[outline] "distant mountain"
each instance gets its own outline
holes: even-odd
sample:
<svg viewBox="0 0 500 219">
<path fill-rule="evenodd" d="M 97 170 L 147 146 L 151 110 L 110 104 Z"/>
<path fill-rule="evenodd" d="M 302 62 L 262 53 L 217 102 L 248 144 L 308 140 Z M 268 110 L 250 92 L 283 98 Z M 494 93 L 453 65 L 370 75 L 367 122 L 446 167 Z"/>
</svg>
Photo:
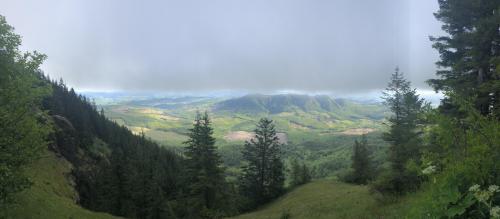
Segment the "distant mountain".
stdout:
<svg viewBox="0 0 500 219">
<path fill-rule="evenodd" d="M 274 114 L 284 112 L 289 112 L 297 110 L 308 111 L 322 111 L 329 110 L 337 104 L 334 101 L 327 97 L 319 97 L 304 95 L 287 94 L 279 95 L 267 95 L 253 94 L 218 102 L 214 107 L 214 111 L 225 111 L 247 113 L 267 113 Z"/>
<path fill-rule="evenodd" d="M 324 95 L 313 96 L 307 95 L 290 94 L 270 95 L 253 94 L 237 98 L 230 99 L 216 103 L 213 108 L 216 112 L 244 113 L 251 114 L 276 114 L 284 112 L 295 112 L 299 111 L 308 112 L 320 112 L 333 113 L 344 117 L 357 118 L 369 117 L 371 119 L 381 119 L 386 111 L 382 104 L 367 104 L 345 99 L 332 99 L 331 97 Z"/>
</svg>

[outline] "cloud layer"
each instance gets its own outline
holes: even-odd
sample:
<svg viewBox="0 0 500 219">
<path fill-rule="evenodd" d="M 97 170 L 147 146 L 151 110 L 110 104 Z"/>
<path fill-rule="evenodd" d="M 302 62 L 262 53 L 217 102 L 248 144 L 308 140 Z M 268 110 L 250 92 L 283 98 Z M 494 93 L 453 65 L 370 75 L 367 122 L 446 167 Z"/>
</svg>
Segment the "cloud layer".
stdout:
<svg viewBox="0 0 500 219">
<path fill-rule="evenodd" d="M 2 0 L 1 12 L 23 37 L 24 49 L 42 51 L 50 57 L 42 68 L 52 77 L 62 77 L 70 85 L 80 89 L 113 90 L 157 90 L 170 91 L 235 89 L 240 90 L 282 90 L 287 89 L 311 91 L 363 91 L 383 88 L 395 66 L 399 66 L 416 86 L 425 88 L 424 80 L 434 77 L 437 54 L 431 47 L 428 35 L 440 35 L 439 25 L 432 15 L 437 9 L 437 3 L 433 1 L 409 0 L 380 0 L 376 1 L 362 0 L 256 0 L 250 1 L 230 0 L 196 1 L 192 0 L 172 1 L 93 0 L 77 1 L 53 0 L 44 1 L 30 0 Z"/>
</svg>

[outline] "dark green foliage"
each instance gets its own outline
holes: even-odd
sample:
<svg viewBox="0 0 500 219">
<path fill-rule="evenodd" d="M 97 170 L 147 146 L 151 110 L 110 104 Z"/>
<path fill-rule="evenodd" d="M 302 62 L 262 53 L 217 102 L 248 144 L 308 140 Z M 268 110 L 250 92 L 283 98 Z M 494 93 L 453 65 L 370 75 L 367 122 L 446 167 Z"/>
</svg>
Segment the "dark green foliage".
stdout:
<svg viewBox="0 0 500 219">
<path fill-rule="evenodd" d="M 68 89 L 61 80 L 60 82 L 51 82 L 53 93 L 51 97 L 44 99 L 43 106 L 55 120 L 56 128 L 52 149 L 62 155 L 74 165 L 73 172 L 76 183 L 76 188 L 79 194 L 79 204 L 92 210 L 108 212 L 117 215 L 132 218 L 161 218 L 178 216 L 182 217 L 185 206 L 171 207 L 170 202 L 180 197 L 180 193 L 185 187 L 181 177 L 184 171 L 181 164 L 182 160 L 178 155 L 163 148 L 143 136 L 134 135 L 127 129 L 109 120 L 85 97 L 75 93 L 73 89 Z"/>
<path fill-rule="evenodd" d="M 293 159 L 290 163 L 290 176 L 291 180 L 290 181 L 290 185 L 291 187 L 295 187 L 310 182 L 312 177 L 311 170 L 307 167 L 305 163 L 300 164 L 297 159 Z"/>
<path fill-rule="evenodd" d="M 434 125 L 430 127 L 427 133 L 427 141 L 423 152 L 422 173 L 427 182 L 422 193 L 414 204 L 412 217 L 451 218 L 483 218 L 494 217 L 494 208 L 500 204 L 498 193 L 493 189 L 479 197 L 472 191 L 473 185 L 483 188 L 500 184 L 498 161 L 500 157 L 498 148 L 499 142 L 499 99 L 500 95 L 499 76 L 499 19 L 500 0 L 461 1 L 463 0 L 451 1 L 439 0 L 440 9 L 435 16 L 444 23 L 442 28 L 450 35 L 432 39 L 435 47 L 441 55 L 441 59 L 438 64 L 442 69 L 436 73 L 441 78 L 428 81 L 435 89 L 445 91 L 446 96 L 438 110 L 428 115 Z"/>
<path fill-rule="evenodd" d="M 352 166 L 352 172 L 349 177 L 347 181 L 352 182 L 358 184 L 364 184 L 368 183 L 368 181 L 372 179 L 374 172 L 370 156 L 370 152 L 368 148 L 368 144 L 367 139 L 365 135 L 363 135 L 361 141 L 355 140 L 353 148 L 352 163 L 351 168 Z"/>
<path fill-rule="evenodd" d="M 12 201 L 12 195 L 30 186 L 30 182 L 23 172 L 24 167 L 38 157 L 40 150 L 45 149 L 48 143 L 47 137 L 51 130 L 47 114 L 40 109 L 40 102 L 44 96 L 49 95 L 50 91 L 49 86 L 40 79 L 44 76 L 39 73 L 39 67 L 45 58 L 45 56 L 36 52 L 32 53 L 21 53 L 18 49 L 21 43 L 20 37 L 13 32 L 13 28 L 7 24 L 5 17 L 0 16 L 0 209 Z"/>
<path fill-rule="evenodd" d="M 390 174 L 387 174 L 388 177 L 377 183 L 375 187 L 380 191 L 400 194 L 406 191 L 415 190 L 419 183 L 418 175 L 410 170 L 409 165 L 420 162 L 420 149 L 422 142 L 421 138 L 423 121 L 423 114 L 425 107 L 423 100 L 416 94 L 416 90 L 411 88 L 409 83 L 397 69 L 396 69 L 384 94 L 384 99 L 394 114 L 388 119 L 389 131 L 383 135 L 383 139 L 390 143 L 388 158 L 390 165 Z"/>
<path fill-rule="evenodd" d="M 425 175 L 429 180 L 424 187 L 423 193 L 414 205 L 413 214 L 417 217 L 425 216 L 435 218 L 451 217 L 464 218 L 488 218 L 492 207 L 500 205 L 500 194 L 495 191 L 487 202 L 488 206 L 481 202 L 477 201 L 470 189 L 474 184 L 486 189 L 490 186 L 500 184 L 500 167 L 497 163 L 500 159 L 500 124 L 496 118 L 482 116 L 480 112 L 476 110 L 473 102 L 467 101 L 451 94 L 452 100 L 457 100 L 453 104 L 466 113 L 464 118 L 459 119 L 450 115 L 434 112 L 431 118 L 436 125 L 429 130 L 429 142 L 424 151 L 424 157 L 426 161 L 425 167 L 432 166 L 435 171 Z"/>
<path fill-rule="evenodd" d="M 276 134 L 276 131 L 272 120 L 263 118 L 259 122 L 255 131 L 255 137 L 245 143 L 245 147 L 243 151 L 243 157 L 246 163 L 242 166 L 242 175 L 240 179 L 240 187 L 241 193 L 251 201 L 251 207 L 266 203 L 282 194 L 284 185 L 284 166 L 281 157 L 281 144 Z"/>
<path fill-rule="evenodd" d="M 441 78 L 428 81 L 436 90 L 445 90 L 447 96 L 440 106 L 440 113 L 434 112 L 431 117 L 436 125 L 429 131 L 428 144 L 425 150 L 424 157 L 437 173 L 433 173 L 428 176 L 431 180 L 416 204 L 413 214 L 418 217 L 424 215 L 431 217 L 484 218 L 494 216 L 489 214 L 493 206 L 500 204 L 498 194 L 494 194 L 488 204 L 476 202 L 468 188 L 476 184 L 482 187 L 500 184 L 498 162 L 500 158 L 498 146 L 499 142 L 500 89 L 499 66 L 499 19 L 500 1 L 496 0 L 461 1 L 448 1 L 440 0 L 439 5 L 440 9 L 436 14 L 437 19 L 443 22 L 443 29 L 450 35 L 432 39 L 435 47 L 441 55 L 441 60 L 437 64 L 444 68 L 436 73 Z"/>
<path fill-rule="evenodd" d="M 287 146 L 282 149 L 283 153 L 283 159 L 292 160 L 290 159 L 296 158 L 300 161 L 305 163 L 309 167 L 311 171 L 312 178 L 317 179 L 339 176 L 339 177 L 343 178 L 348 175 L 352 163 L 351 159 L 353 150 L 352 145 L 353 141 L 359 136 L 335 135 L 325 135 L 325 138 L 320 140 L 300 143 L 288 142 Z M 381 132 L 373 132 L 366 135 L 367 140 L 370 142 L 370 150 L 373 168 L 376 170 L 386 162 L 388 143 L 382 140 L 380 136 Z"/>
<path fill-rule="evenodd" d="M 289 209 L 284 209 L 281 214 L 280 217 L 280 219 L 288 219 L 292 218 L 291 215 L 291 214 Z"/>
<path fill-rule="evenodd" d="M 500 197 L 494 187 L 500 183 L 498 159 L 500 160 L 499 148 L 500 142 L 500 100 L 500 64 L 499 60 L 500 38 L 499 30 L 500 22 L 500 0 L 479 0 L 473 1 L 459 0 L 453 1 L 439 0 L 439 10 L 436 14 L 436 18 L 443 22 L 442 29 L 450 35 L 436 38 L 432 38 L 435 47 L 441 55 L 441 59 L 437 64 L 443 68 L 437 72 L 439 79 L 429 80 L 430 84 L 436 89 L 445 91 L 446 97 L 438 111 L 431 113 L 430 117 L 435 125 L 431 127 L 428 133 L 428 141 L 423 156 L 426 162 L 423 173 L 429 179 L 422 193 L 417 200 L 411 213 L 415 217 L 450 218 L 496 218 Z M 478 196 L 475 191 L 490 187 L 494 188 Z M 473 185 L 478 185 L 475 190 Z"/>
<path fill-rule="evenodd" d="M 209 218 L 213 218 L 221 214 L 216 211 L 225 206 L 220 205 L 223 199 L 225 182 L 223 173 L 222 162 L 215 146 L 215 139 L 213 136 L 213 130 L 207 112 L 202 115 L 199 112 L 196 116 L 193 127 L 188 132 L 189 139 L 184 143 L 187 145 L 185 149 L 187 182 L 189 182 L 188 190 L 189 192 L 189 198 L 190 218 L 200 217 Z"/>
<path fill-rule="evenodd" d="M 463 98 L 474 98 L 473 102 L 477 110 L 483 115 L 494 114 L 498 116 L 500 112 L 500 36 L 499 32 L 500 8 L 500 0 L 439 0 L 439 10 L 435 15 L 437 19 L 443 22 L 442 29 L 449 35 L 430 38 L 434 42 L 434 46 L 440 54 L 441 60 L 437 63 L 441 68 L 436 74 L 441 78 L 429 80 L 430 84 L 437 90 L 452 91 Z M 458 106 L 452 104 L 448 97 L 441 106 L 442 112 L 450 113 L 459 116 Z"/>
</svg>

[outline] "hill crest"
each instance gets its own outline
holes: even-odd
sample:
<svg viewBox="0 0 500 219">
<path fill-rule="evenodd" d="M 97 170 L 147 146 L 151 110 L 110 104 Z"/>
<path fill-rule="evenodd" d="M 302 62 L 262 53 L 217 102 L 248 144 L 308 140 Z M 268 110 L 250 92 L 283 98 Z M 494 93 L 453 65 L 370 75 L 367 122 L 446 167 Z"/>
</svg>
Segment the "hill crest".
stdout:
<svg viewBox="0 0 500 219">
<path fill-rule="evenodd" d="M 298 110 L 306 112 L 316 111 L 319 112 L 330 112 L 341 109 L 342 105 L 335 100 L 325 95 L 319 95 L 315 96 L 295 94 L 264 95 L 264 94 L 250 94 L 238 98 L 234 98 L 219 102 L 215 104 L 213 109 L 216 111 L 224 111 L 246 113 L 263 113 L 276 114 L 284 112 L 293 112 Z"/>
</svg>

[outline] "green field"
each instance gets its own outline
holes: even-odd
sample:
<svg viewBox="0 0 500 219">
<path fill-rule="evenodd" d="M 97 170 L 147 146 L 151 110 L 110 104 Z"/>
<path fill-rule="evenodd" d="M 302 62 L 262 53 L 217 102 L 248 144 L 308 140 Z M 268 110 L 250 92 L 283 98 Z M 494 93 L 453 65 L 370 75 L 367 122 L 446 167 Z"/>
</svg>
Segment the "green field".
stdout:
<svg viewBox="0 0 500 219">
<path fill-rule="evenodd" d="M 293 190 L 271 203 L 266 205 L 255 211 L 234 217 L 233 219 L 273 219 L 286 218 L 285 215 L 292 219 L 312 219 L 359 218 L 404 218 L 404 214 L 399 212 L 404 212 L 404 201 L 394 204 L 380 204 L 369 191 L 367 186 L 352 185 L 339 182 L 332 180 L 317 180 L 297 188 Z"/>
</svg>

